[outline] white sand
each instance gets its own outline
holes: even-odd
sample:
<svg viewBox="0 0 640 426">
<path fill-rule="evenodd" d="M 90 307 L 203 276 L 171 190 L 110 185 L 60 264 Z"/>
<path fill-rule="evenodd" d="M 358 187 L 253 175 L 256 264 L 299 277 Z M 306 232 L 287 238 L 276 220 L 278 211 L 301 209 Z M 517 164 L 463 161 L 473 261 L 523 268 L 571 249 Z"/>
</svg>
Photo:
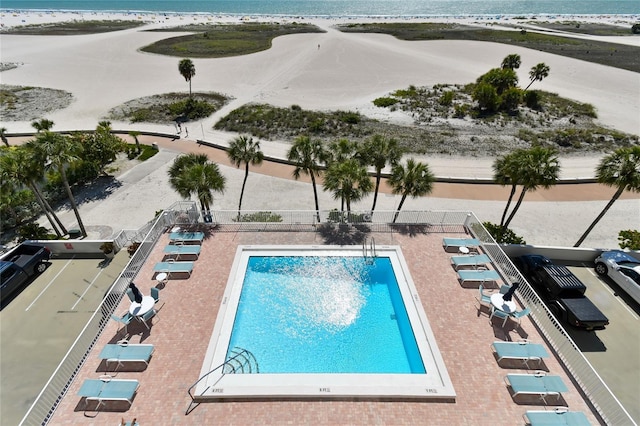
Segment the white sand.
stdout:
<svg viewBox="0 0 640 426">
<path fill-rule="evenodd" d="M 373 113 L 372 100 L 399 88 L 447 83 L 469 83 L 491 68 L 498 66 L 507 54 L 521 54 L 520 82 L 528 82 L 528 69 L 543 61 L 552 68 L 549 77 L 531 87 L 558 93 L 564 97 L 594 104 L 601 124 L 631 133 L 640 134 L 640 74 L 508 45 L 461 41 L 401 41 L 386 35 L 340 33 L 330 26 L 347 19 L 305 19 L 326 29 L 327 33 L 292 35 L 276 38 L 270 50 L 239 57 L 215 59 L 194 59 L 196 74 L 192 81 L 193 91 L 217 91 L 233 97 L 234 101 L 210 118 L 189 126 L 190 137 L 225 143 L 231 138 L 229 134 L 210 130 L 215 121 L 246 102 L 268 103 L 281 106 L 299 105 L 304 109 L 358 110 L 366 114 Z M 188 86 L 177 70 L 179 58 L 142 53 L 138 49 L 171 34 L 143 32 L 139 28 L 119 32 L 79 36 L 34 36 L 0 35 L 2 61 L 23 64 L 1 74 L 3 84 L 54 88 L 72 92 L 75 101 L 67 108 L 45 117 L 55 122 L 54 130 L 93 129 L 113 107 L 139 97 L 175 91 L 188 91 Z M 606 203 L 525 203 L 511 225 L 532 244 L 571 245 Z M 50 13 L 2 13 L 1 22 L 4 27 L 72 19 L 139 19 L 148 23 L 145 28 L 200 22 L 238 22 L 238 17 L 214 17 L 207 15 L 142 15 Z M 243 208 L 295 209 L 312 207 L 311 191 L 306 185 L 282 180 L 250 178 Z M 637 227 L 640 203 L 637 199 L 617 202 L 584 246 L 615 248 L 617 231 Z M 138 209 L 134 184 L 119 195 L 117 206 L 107 210 L 112 201 L 87 205 L 86 225 L 97 227 L 109 223 L 115 232 L 122 227 L 134 227 L 130 208 Z M 465 202 L 427 198 L 416 202 L 408 201 L 405 209 L 473 209 L 482 220 L 498 221 L 504 202 Z M 491 161 L 437 159 L 436 175 L 491 177 Z M 216 198 L 218 208 L 234 208 L 239 191 L 231 189 L 242 177 L 236 170 L 224 168 L 231 185 L 223 198 Z M 144 204 L 144 217 L 135 218 L 139 226 L 150 218 L 155 210 L 165 207 L 179 197 L 162 193 Z M 598 158 L 585 158 L 564 172 L 566 177 L 583 177 L 595 168 Z M 174 132 L 173 125 L 144 125 L 114 122 L 113 128 Z M 4 122 L 9 133 L 33 131 L 30 122 Z M 379 209 L 395 209 L 397 197 L 382 196 Z M 629 27 L 636 17 L 606 17 L 609 21 Z M 262 148 L 269 154 L 282 153 L 282 146 L 264 143 Z M 335 206 L 327 193 L 320 207 L 326 209 Z M 621 37 L 625 42 L 640 45 L 640 37 Z M 158 186 L 147 178 L 139 180 L 147 189 Z M 296 205 L 273 200 L 305 200 Z M 457 21 L 473 22 L 477 19 L 465 18 Z M 371 203 L 368 199 L 360 208 L 364 209 Z M 543 222 L 548 231 L 539 231 Z"/>
</svg>

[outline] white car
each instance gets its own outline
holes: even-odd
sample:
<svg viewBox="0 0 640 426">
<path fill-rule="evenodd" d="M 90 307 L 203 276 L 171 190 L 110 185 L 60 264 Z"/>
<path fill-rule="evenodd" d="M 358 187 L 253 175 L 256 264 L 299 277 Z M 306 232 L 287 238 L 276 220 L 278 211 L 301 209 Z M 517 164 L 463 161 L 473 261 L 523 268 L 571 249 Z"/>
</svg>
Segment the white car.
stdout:
<svg viewBox="0 0 640 426">
<path fill-rule="evenodd" d="M 611 251 L 603 252 L 600 256 L 595 259 L 595 271 L 602 276 L 607 275 L 622 289 L 640 305 L 640 261 L 624 251 L 616 250 Z"/>
</svg>

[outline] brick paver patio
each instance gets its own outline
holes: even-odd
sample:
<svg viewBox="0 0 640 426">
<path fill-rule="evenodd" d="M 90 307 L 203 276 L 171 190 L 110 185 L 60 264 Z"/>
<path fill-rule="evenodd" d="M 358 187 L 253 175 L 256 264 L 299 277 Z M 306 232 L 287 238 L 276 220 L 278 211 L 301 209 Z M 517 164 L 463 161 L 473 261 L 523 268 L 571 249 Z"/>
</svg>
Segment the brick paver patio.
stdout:
<svg viewBox="0 0 640 426">
<path fill-rule="evenodd" d="M 130 324 L 131 342 L 154 343 L 155 353 L 144 371 L 120 371 L 116 377 L 140 380 L 140 386 L 130 409 L 109 403 L 108 408 L 117 411 L 83 412 L 84 402 L 76 394 L 85 378 L 96 378 L 102 373 L 97 355 L 105 344 L 115 342 L 124 336 L 116 333 L 119 324 L 110 321 L 49 424 L 116 425 L 123 418 L 129 421 L 136 418 L 141 425 L 198 425 L 213 424 L 236 425 L 289 425 L 312 424 L 343 425 L 417 425 L 511 425 L 524 424 L 523 415 L 528 409 L 553 410 L 554 405 L 544 406 L 532 400 L 513 399 L 504 381 L 506 373 L 532 372 L 513 368 L 504 368 L 498 365 L 491 349 L 493 340 L 529 340 L 546 344 L 530 320 L 525 318 L 519 327 L 511 320 L 503 330 L 501 319 L 490 323 L 486 311 L 478 312 L 476 299 L 477 289 L 462 288 L 450 263 L 451 254 L 443 251 L 442 237 L 464 236 L 461 228 L 431 231 L 416 226 L 410 229 L 370 233 L 378 245 L 396 245 L 401 247 L 458 397 L 452 402 L 429 402 L 414 400 L 294 400 L 228 401 L 200 404 L 188 415 L 184 414 L 191 400 L 186 391 L 198 378 L 236 250 L 238 245 L 293 244 L 342 244 L 354 236 L 354 243 L 361 246 L 360 236 L 302 230 L 297 232 L 282 231 L 242 232 L 224 227 L 214 230 L 203 242 L 202 251 L 191 278 L 170 280 L 160 292 L 162 306 L 149 331 L 141 324 Z M 572 410 L 585 412 L 594 425 L 600 422 L 550 349 L 552 355 L 544 364 L 549 373 L 560 375 L 570 389 L 560 400 Z M 169 238 L 164 234 L 134 281 L 145 295 L 155 283 L 152 266 L 163 258 L 163 249 Z M 125 312 L 130 304 L 125 296 L 116 313 Z"/>
</svg>

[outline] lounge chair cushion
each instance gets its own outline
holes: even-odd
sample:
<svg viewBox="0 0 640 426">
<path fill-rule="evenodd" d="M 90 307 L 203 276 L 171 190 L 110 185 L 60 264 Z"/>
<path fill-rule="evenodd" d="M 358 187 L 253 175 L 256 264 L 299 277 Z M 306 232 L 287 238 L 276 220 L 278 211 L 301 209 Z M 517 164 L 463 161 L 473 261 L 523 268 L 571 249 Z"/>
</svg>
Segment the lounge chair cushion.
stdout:
<svg viewBox="0 0 640 426">
<path fill-rule="evenodd" d="M 131 405 L 133 397 L 139 386 L 138 380 L 112 379 L 86 379 L 78 392 L 78 395 L 88 400 L 98 400 L 98 407 L 108 401 L 128 401 Z"/>
<path fill-rule="evenodd" d="M 587 426 L 591 425 L 585 414 L 582 412 L 559 410 L 555 411 L 527 411 L 525 414 L 525 418 L 528 424 L 532 426 L 542 426 L 553 425 L 564 426 L 562 425 L 571 426 Z"/>
<path fill-rule="evenodd" d="M 528 368 L 528 361 L 539 361 L 550 356 L 544 346 L 536 343 L 524 342 L 505 342 L 497 341 L 492 344 L 492 346 L 498 357 L 498 363 L 504 359 L 511 359 L 522 360 L 525 366 Z"/>
</svg>

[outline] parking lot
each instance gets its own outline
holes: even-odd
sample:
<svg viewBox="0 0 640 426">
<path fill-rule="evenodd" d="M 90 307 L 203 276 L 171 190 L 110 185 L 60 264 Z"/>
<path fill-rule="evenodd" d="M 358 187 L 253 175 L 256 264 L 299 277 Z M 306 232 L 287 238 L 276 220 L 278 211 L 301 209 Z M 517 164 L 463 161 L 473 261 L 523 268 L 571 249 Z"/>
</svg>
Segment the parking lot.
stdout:
<svg viewBox="0 0 640 426">
<path fill-rule="evenodd" d="M 617 285 L 607 277 L 598 277 L 593 268 L 593 264 L 582 263 L 569 264 L 565 263 L 569 268 L 587 287 L 586 295 L 609 319 L 610 323 L 605 330 L 589 332 L 566 326 L 568 332 L 591 364 L 622 404 L 636 421 L 640 423 L 640 406 L 637 399 L 640 394 L 640 308 L 634 301 L 621 291 Z"/>
<path fill-rule="evenodd" d="M 18 424 L 48 380 L 129 259 L 127 252 L 123 251 L 109 262 L 102 259 L 86 259 L 76 258 L 52 260 L 46 271 L 39 276 L 4 306 L 0 314 L 0 331 L 2 338 L 0 349 L 0 369 L 2 376 L 0 387 L 0 418 L 3 425 L 14 425 Z"/>
</svg>

